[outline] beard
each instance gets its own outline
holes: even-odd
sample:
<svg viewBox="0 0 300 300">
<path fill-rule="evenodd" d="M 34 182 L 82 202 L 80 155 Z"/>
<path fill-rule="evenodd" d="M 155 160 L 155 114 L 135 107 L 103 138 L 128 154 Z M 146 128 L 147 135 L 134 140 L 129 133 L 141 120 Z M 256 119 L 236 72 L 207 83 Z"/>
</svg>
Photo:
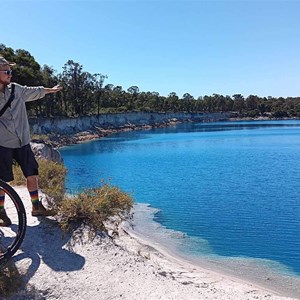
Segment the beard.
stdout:
<svg viewBox="0 0 300 300">
<path fill-rule="evenodd" d="M 5 80 L 0 79 L 0 84 L 4 85 L 5 86 L 9 85 L 11 83 L 11 79 L 9 78 Z"/>
</svg>

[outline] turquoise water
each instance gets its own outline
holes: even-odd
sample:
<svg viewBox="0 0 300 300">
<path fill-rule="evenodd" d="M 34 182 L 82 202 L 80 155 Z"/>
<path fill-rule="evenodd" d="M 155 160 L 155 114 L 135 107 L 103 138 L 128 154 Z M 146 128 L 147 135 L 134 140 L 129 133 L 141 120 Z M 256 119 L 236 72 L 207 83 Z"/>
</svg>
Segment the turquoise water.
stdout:
<svg viewBox="0 0 300 300">
<path fill-rule="evenodd" d="M 100 140 L 63 148 L 61 152 L 68 171 L 67 186 L 69 192 L 74 193 L 87 187 L 99 186 L 102 178 L 107 179 L 133 195 L 136 202 L 149 204 L 151 207 L 140 205 L 137 209 L 139 218 L 149 213 L 149 209 L 156 209 L 153 213 L 155 223 L 162 233 L 169 230 L 169 237 L 181 240 L 173 246 L 187 255 L 198 256 L 214 255 L 230 258 L 255 258 L 279 263 L 284 270 L 292 273 L 296 277 L 300 275 L 300 121 L 285 121 L 230 122 L 181 124 L 174 127 L 150 130 L 119 133 Z M 148 234 L 156 232 L 155 228 L 147 226 Z M 152 222 L 145 217 L 144 222 Z"/>
</svg>

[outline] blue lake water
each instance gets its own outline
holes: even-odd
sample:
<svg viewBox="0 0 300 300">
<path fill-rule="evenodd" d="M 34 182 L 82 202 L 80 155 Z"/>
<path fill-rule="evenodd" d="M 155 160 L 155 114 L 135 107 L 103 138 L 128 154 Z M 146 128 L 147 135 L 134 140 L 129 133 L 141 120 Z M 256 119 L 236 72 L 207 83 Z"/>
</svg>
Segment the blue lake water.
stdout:
<svg viewBox="0 0 300 300">
<path fill-rule="evenodd" d="M 147 212 L 147 206 L 141 206 L 137 209 L 140 216 L 148 213 L 153 208 L 152 214 L 155 222 L 164 230 L 175 233 L 176 237 L 181 236 L 181 242 L 174 246 L 178 251 L 190 256 L 201 256 L 214 255 L 222 257 L 255 258 L 279 264 L 284 272 L 289 272 L 296 277 L 300 275 L 300 120 L 284 121 L 219 122 L 213 123 L 185 123 L 173 127 L 120 133 L 95 141 L 63 148 L 61 152 L 68 171 L 67 186 L 69 192 L 74 193 L 85 188 L 99 186 L 102 178 L 110 179 L 111 183 L 132 194 L 137 203 L 146 203 L 151 206 Z"/>
</svg>

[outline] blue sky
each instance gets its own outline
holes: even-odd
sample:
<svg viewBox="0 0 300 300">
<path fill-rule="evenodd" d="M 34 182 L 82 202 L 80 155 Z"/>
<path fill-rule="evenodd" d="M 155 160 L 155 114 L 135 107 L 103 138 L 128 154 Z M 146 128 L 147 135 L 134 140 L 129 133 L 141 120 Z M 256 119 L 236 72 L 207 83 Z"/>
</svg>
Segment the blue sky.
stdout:
<svg viewBox="0 0 300 300">
<path fill-rule="evenodd" d="M 134 85 L 138 86 L 141 91 L 157 92 L 165 97 L 171 92 L 176 92 L 179 97 L 188 92 L 195 97 L 214 94 L 231 95 L 239 93 L 246 97 L 251 94 L 261 96 L 300 96 L 300 1 L 215 1 L 163 0 L 81 1 L 77 0 L 47 1 L 10 0 L 1 2 L 1 11 L 8 12 L 4 16 L 0 38 L 0 42 L 14 49 L 24 49 L 30 52 L 41 65 L 48 64 L 60 73 L 64 64 L 70 59 L 83 65 L 84 70 L 93 73 L 101 73 L 108 76 L 104 84 L 120 85 L 125 90 Z"/>
</svg>

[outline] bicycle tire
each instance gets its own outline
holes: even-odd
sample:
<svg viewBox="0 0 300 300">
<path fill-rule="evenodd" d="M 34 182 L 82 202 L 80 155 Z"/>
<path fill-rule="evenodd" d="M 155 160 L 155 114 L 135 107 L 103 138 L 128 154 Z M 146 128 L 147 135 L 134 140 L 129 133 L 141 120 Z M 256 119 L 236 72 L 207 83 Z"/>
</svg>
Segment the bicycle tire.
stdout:
<svg viewBox="0 0 300 300">
<path fill-rule="evenodd" d="M 4 267 L 7 263 L 17 251 L 20 247 L 25 237 L 27 221 L 25 208 L 21 199 L 15 190 L 8 184 L 0 179 L 0 189 L 5 192 L 5 207 L 8 217 L 12 220 L 12 225 L 8 227 L 0 227 L 0 267 Z"/>
</svg>

